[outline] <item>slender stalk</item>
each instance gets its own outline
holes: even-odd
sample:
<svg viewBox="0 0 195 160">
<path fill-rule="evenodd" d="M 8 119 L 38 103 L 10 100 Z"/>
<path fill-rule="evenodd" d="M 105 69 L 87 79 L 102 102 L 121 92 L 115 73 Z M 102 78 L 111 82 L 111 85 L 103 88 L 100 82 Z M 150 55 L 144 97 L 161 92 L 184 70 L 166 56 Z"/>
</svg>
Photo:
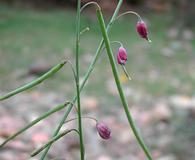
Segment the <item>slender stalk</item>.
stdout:
<svg viewBox="0 0 195 160">
<path fill-rule="evenodd" d="M 122 64 L 122 68 L 126 76 L 129 80 L 132 80 L 131 76 L 129 74 L 126 69 L 124 64 Z"/>
<path fill-rule="evenodd" d="M 33 157 L 37 155 L 38 154 L 47 147 L 47 146 L 52 144 L 58 140 L 63 137 L 67 134 L 73 131 L 74 131 L 79 134 L 79 132 L 75 129 L 69 129 L 71 130 L 66 130 L 58 135 L 54 137 L 41 147 L 37 149 L 31 153 L 31 157 Z"/>
<path fill-rule="evenodd" d="M 100 7 L 97 2 L 91 1 L 93 2 L 89 2 L 82 6 L 80 10 L 81 13 L 86 7 L 90 5 L 94 5 L 97 9 L 100 9 Z"/>
<path fill-rule="evenodd" d="M 13 96 L 19 93 L 29 89 L 39 84 L 53 75 L 61 69 L 67 62 L 68 61 L 65 61 L 61 63 L 53 67 L 53 68 L 43 75 L 30 83 L 27 84 L 13 91 L 12 91 L 1 97 L 0 96 L 0 101 L 4 100 Z"/>
<path fill-rule="evenodd" d="M 80 39 L 80 15 L 81 1 L 79 0 L 77 0 L 77 10 L 76 27 L 76 77 L 77 75 L 76 80 L 76 85 L 77 101 L 77 105 L 78 113 L 77 111 L 78 119 L 78 128 L 79 132 L 80 148 L 80 156 L 81 160 L 84 160 L 84 155 L 85 153 L 84 148 L 83 135 L 82 120 L 81 116 L 82 116 L 81 110 L 80 97 L 80 75 L 79 71 L 80 73 L 79 62 L 79 49 L 80 45 L 79 47 Z"/>
<path fill-rule="evenodd" d="M 83 116 L 82 119 L 89 119 L 95 121 L 97 123 L 98 123 L 97 119 L 94 118 L 89 116 Z M 79 118 L 72 118 L 70 119 L 65 121 L 65 123 L 71 122 L 78 119 Z"/>
<path fill-rule="evenodd" d="M 117 20 L 121 17 L 128 14 L 133 14 L 137 16 L 139 20 L 142 20 L 141 16 L 137 13 L 133 11 L 127 11 L 127 12 L 120 14 L 117 18 L 116 16 L 115 22 Z"/>
<path fill-rule="evenodd" d="M 46 118 L 52 114 L 59 111 L 60 110 L 67 106 L 70 102 L 67 102 L 61 105 L 56 106 L 55 108 L 50 110 L 42 115 L 38 118 L 34 120 L 26 126 L 20 130 L 16 133 L 6 139 L 0 146 L 0 148 L 2 147 L 11 140 L 18 136 L 19 135 L 24 132 L 28 129 L 30 128 L 42 120 Z"/>
<path fill-rule="evenodd" d="M 98 59 L 101 54 L 101 53 L 104 43 L 103 39 L 102 39 L 93 58 L 91 63 L 84 77 L 84 79 L 81 85 L 80 86 L 80 92 L 81 92 L 85 85 L 90 75 L 93 70 L 96 63 Z M 68 106 L 67 110 L 64 114 L 59 124 L 54 132 L 53 136 L 59 135 L 58 134 L 60 130 L 67 118 L 69 114 L 73 107 L 73 103 L 75 103 L 77 99 L 77 98 L 76 94 L 74 97 L 71 104 Z M 123 1 L 124 0 L 119 0 L 118 4 L 116 8 L 110 21 L 107 26 L 107 32 L 109 32 L 113 22 L 116 17 L 117 16 Z M 43 160 L 48 152 L 52 144 L 51 144 L 47 146 L 43 154 L 42 155 L 41 160 Z"/>
<path fill-rule="evenodd" d="M 112 41 L 109 43 L 113 44 L 111 43 L 116 43 L 120 45 L 120 47 L 124 47 L 123 46 L 122 42 L 118 41 Z"/>
<path fill-rule="evenodd" d="M 114 62 L 114 58 L 111 47 L 110 46 L 110 41 L 108 35 L 106 31 L 105 24 L 101 10 L 97 10 L 97 14 L 98 20 L 101 30 L 102 34 L 105 44 L 107 51 L 108 56 L 109 58 L 113 73 L 118 90 L 124 109 L 125 112 L 130 126 L 131 127 L 136 138 L 138 142 L 142 148 L 149 160 L 152 160 L 152 158 L 146 146 L 143 141 L 138 132 L 135 124 L 130 113 L 128 108 L 128 104 L 125 97 L 122 87 L 120 82 L 118 73 L 115 61 Z"/>
</svg>

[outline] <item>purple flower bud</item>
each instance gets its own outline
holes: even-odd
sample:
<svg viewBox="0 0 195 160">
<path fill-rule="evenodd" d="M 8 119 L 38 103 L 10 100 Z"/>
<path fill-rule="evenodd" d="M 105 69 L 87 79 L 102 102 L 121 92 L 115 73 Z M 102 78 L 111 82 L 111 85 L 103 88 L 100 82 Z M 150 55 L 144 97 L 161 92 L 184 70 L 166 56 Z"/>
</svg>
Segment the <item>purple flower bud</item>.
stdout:
<svg viewBox="0 0 195 160">
<path fill-rule="evenodd" d="M 110 138 L 111 136 L 111 132 L 109 128 L 108 128 L 106 124 L 102 123 L 97 123 L 96 128 L 101 138 L 106 139 L 106 140 Z"/>
<path fill-rule="evenodd" d="M 125 65 L 127 61 L 127 53 L 125 48 L 121 46 L 118 51 L 117 58 L 117 60 L 118 64 L 123 65 Z"/>
<path fill-rule="evenodd" d="M 143 38 L 144 38 L 149 41 L 148 36 L 148 32 L 147 27 L 145 22 L 141 20 L 142 21 L 138 21 L 136 27 L 138 34 Z"/>
</svg>

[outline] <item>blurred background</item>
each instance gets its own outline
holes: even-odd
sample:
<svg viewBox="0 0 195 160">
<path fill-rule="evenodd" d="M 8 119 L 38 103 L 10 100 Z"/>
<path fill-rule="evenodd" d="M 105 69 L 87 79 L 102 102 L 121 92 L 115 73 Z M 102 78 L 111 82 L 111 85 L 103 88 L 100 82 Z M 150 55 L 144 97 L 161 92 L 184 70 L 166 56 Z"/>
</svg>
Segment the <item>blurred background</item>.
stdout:
<svg viewBox="0 0 195 160">
<path fill-rule="evenodd" d="M 195 69 L 194 60 L 195 43 L 194 36 L 195 24 L 194 20 L 195 14 L 195 1 L 189 0 L 125 0 L 120 12 L 130 10 L 137 11 L 148 25 L 149 33 L 152 44 L 140 38 L 136 32 L 135 27 L 138 19 L 133 15 L 128 15 L 118 20 L 113 26 L 109 35 L 111 40 L 121 41 L 128 51 L 127 71 L 131 73 L 133 80 L 128 81 L 124 75 L 120 66 L 118 66 L 121 80 L 130 108 L 131 112 L 140 131 L 155 160 L 195 160 Z M 33 80 L 44 73 L 52 66 L 67 58 L 74 63 L 75 59 L 75 16 L 76 0 L 0 0 L 0 96 L 5 93 Z M 146 158 L 134 137 L 130 129 L 120 101 L 106 53 L 104 52 L 99 59 L 82 93 L 82 106 L 83 116 L 92 116 L 106 123 L 112 131 L 112 139 L 108 141 L 102 140 L 96 132 L 94 121 L 83 119 L 84 128 L 86 155 L 87 160 L 142 160 Z M 66 66 L 58 73 L 37 87 L 0 103 L 0 142 L 2 142 L 9 136 L 45 112 L 66 100 L 71 100 L 75 93 L 74 82 L 70 67 Z M 30 159 L 37 160 L 39 156 L 35 158 L 29 158 L 30 153 L 50 138 L 58 124 L 64 112 L 60 111 L 33 127 L 0 150 L 0 160 L 23 160 Z M 82 80 L 101 39 L 101 35 L 93 7 L 88 7 L 82 14 L 81 28 L 90 27 L 89 31 L 84 33 L 81 38 L 80 60 Z M 66 136 L 53 145 L 46 159 L 71 160 L 79 160 L 79 143 L 75 133 Z M 107 23 L 117 4 L 117 0 L 97 0 L 101 6 Z M 62 130 L 76 127 L 76 121 L 64 125 Z M 113 44 L 112 48 L 116 56 L 119 45 Z M 68 118 L 77 116 L 74 109 Z M 82 0 L 83 5 L 90 0 Z"/>
</svg>

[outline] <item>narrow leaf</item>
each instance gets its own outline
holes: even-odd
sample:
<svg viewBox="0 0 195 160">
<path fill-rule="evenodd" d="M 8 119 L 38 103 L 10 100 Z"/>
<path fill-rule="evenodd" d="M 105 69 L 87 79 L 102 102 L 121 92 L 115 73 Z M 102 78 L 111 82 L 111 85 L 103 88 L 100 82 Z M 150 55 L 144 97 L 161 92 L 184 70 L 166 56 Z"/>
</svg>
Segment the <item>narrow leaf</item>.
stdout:
<svg viewBox="0 0 195 160">
<path fill-rule="evenodd" d="M 69 130 L 66 130 L 58 135 L 54 137 L 41 147 L 37 149 L 31 153 L 31 157 L 33 157 L 37 155 L 38 154 L 48 146 L 50 145 L 64 136 L 72 131 L 74 131 L 79 132 L 77 130 L 73 129 Z"/>
<path fill-rule="evenodd" d="M 13 139 L 24 132 L 28 129 L 36 124 L 42 120 L 46 118 L 52 114 L 62 109 L 67 106 L 70 102 L 66 102 L 66 103 L 56 106 L 55 108 L 50 110 L 42 115 L 36 119 L 34 120 L 26 126 L 20 130 L 16 133 L 6 139 L 0 146 L 0 148 L 2 147 L 11 140 Z"/>
<path fill-rule="evenodd" d="M 13 96 L 19 93 L 29 89 L 39 84 L 56 73 L 57 72 L 65 65 L 67 61 L 65 61 L 61 63 L 53 67 L 53 68 L 43 75 L 35 80 L 23 86 L 18 88 L 15 90 L 10 92 L 5 95 L 0 97 L 0 101 L 4 100 Z"/>
</svg>

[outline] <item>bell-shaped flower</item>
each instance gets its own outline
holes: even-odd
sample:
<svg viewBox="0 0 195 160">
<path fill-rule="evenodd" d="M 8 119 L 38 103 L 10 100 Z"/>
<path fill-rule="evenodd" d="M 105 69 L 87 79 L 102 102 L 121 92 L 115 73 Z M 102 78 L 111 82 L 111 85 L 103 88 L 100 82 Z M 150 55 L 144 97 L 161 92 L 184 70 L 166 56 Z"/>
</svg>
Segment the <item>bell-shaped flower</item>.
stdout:
<svg viewBox="0 0 195 160">
<path fill-rule="evenodd" d="M 142 20 L 141 20 L 137 22 L 136 29 L 138 33 L 140 36 L 141 37 L 149 41 L 150 43 L 151 41 L 148 37 L 148 31 L 146 23 Z"/>
<path fill-rule="evenodd" d="M 101 122 L 102 123 L 97 123 L 96 128 L 101 138 L 105 139 L 106 140 L 111 138 L 111 132 L 107 125 L 106 124 Z"/>
<path fill-rule="evenodd" d="M 125 65 L 127 61 L 127 53 L 125 48 L 121 46 L 118 51 L 117 58 L 117 60 L 118 64 L 123 65 Z"/>
</svg>

